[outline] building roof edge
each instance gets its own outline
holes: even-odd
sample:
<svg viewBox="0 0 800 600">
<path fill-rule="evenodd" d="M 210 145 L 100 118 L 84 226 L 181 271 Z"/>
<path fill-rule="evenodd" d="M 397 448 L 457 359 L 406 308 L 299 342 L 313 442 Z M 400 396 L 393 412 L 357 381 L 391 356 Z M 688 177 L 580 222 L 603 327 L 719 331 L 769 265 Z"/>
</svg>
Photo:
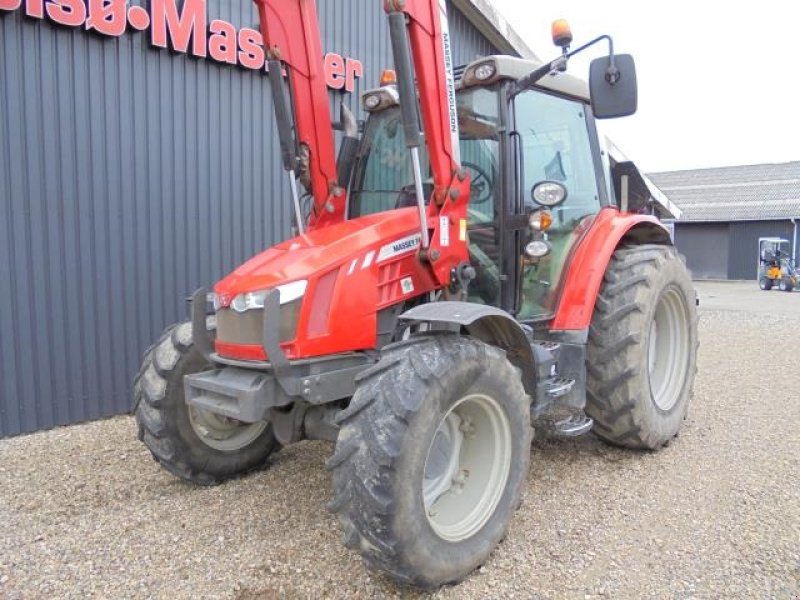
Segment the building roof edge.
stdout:
<svg viewBox="0 0 800 600">
<path fill-rule="evenodd" d="M 538 56 L 535 54 L 508 22 L 492 4 L 489 0 L 452 0 L 453 5 L 493 44 L 503 53 L 512 54 L 523 58 L 539 60 Z"/>
</svg>

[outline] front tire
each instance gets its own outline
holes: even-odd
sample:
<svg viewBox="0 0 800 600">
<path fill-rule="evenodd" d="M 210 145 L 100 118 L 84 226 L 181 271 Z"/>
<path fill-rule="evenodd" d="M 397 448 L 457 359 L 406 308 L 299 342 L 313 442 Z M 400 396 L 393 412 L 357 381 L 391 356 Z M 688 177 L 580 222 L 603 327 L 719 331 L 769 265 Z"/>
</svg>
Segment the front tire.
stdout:
<svg viewBox="0 0 800 600">
<path fill-rule="evenodd" d="M 518 370 L 505 358 L 503 351 L 470 338 L 442 334 L 418 337 L 385 348 L 381 360 L 358 377 L 356 392 L 349 406 L 336 417 L 341 427 L 334 456 L 327 463 L 334 473 L 335 496 L 329 508 L 338 515 L 346 546 L 360 551 L 369 567 L 381 569 L 398 581 L 428 589 L 459 581 L 484 562 L 503 536 L 518 505 L 528 468 L 532 430 L 530 426 L 530 400 L 523 388 Z"/>
<path fill-rule="evenodd" d="M 212 367 L 195 348 L 192 339 L 192 325 L 188 321 L 166 329 L 158 342 L 145 353 L 142 366 L 134 384 L 134 413 L 138 427 L 138 437 L 147 446 L 155 460 L 171 473 L 183 479 L 202 485 L 212 485 L 264 466 L 269 455 L 279 447 L 267 422 L 248 424 L 218 416 L 186 405 L 183 381 L 184 376 L 205 370 Z"/>
<path fill-rule="evenodd" d="M 759 280 L 759 285 L 760 289 L 764 291 L 768 291 L 772 289 L 773 283 L 770 279 L 765 277 L 761 277 Z"/>
<path fill-rule="evenodd" d="M 657 449 L 675 437 L 687 413 L 695 377 L 698 341 L 695 292 L 688 272 L 674 246 L 642 245 L 618 249 L 610 261 L 596 305 L 590 329 L 587 356 L 587 414 L 595 420 L 594 432 L 602 439 L 615 445 L 639 449 Z"/>
</svg>

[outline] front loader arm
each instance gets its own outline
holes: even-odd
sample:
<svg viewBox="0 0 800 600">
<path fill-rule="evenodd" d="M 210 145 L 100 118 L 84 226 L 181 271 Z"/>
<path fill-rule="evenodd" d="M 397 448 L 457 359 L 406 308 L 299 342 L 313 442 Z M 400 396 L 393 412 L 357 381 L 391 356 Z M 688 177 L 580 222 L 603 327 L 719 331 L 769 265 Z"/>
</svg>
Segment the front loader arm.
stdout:
<svg viewBox="0 0 800 600">
<path fill-rule="evenodd" d="M 452 270 L 468 260 L 466 237 L 467 206 L 470 192 L 469 175 L 461 168 L 460 159 L 458 121 L 450 37 L 444 0 L 385 0 L 384 5 L 389 17 L 400 92 L 401 104 L 413 104 L 413 114 L 418 102 L 430 164 L 434 190 L 427 208 L 427 228 L 431 232 L 429 248 L 421 248 L 421 257 L 430 262 L 437 280 L 442 286 L 450 282 Z M 398 50 L 404 43 L 408 44 L 416 82 L 409 87 L 410 75 L 404 78 Z M 405 23 L 408 42 L 401 39 L 397 29 L 393 26 L 401 15 Z M 410 120 L 418 123 L 416 119 L 407 119 L 404 114 L 404 123 L 407 128 L 411 126 Z M 407 137 L 407 143 L 410 147 L 415 142 Z"/>
<path fill-rule="evenodd" d="M 280 62 L 288 71 L 295 123 L 296 147 L 292 150 L 302 155 L 307 151 L 307 176 L 313 197 L 313 210 L 307 226 L 312 229 L 344 220 L 346 194 L 337 184 L 337 176 L 333 134 L 327 90 L 323 70 L 321 41 L 315 0 L 254 0 L 259 13 L 260 26 L 269 60 Z"/>
</svg>

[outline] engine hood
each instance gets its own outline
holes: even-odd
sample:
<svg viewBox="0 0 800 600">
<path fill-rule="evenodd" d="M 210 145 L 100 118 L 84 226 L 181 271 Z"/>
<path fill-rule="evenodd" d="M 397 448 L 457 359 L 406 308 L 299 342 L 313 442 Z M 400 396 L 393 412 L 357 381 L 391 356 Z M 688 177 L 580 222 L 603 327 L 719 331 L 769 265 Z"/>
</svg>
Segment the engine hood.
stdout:
<svg viewBox="0 0 800 600">
<path fill-rule="evenodd" d="M 217 283 L 214 288 L 224 306 L 228 305 L 235 296 L 244 292 L 268 289 L 282 284 L 304 279 L 309 280 L 317 277 L 384 244 L 418 231 L 418 218 L 415 208 L 407 208 L 365 216 L 318 229 L 282 242 L 254 256 Z"/>
</svg>

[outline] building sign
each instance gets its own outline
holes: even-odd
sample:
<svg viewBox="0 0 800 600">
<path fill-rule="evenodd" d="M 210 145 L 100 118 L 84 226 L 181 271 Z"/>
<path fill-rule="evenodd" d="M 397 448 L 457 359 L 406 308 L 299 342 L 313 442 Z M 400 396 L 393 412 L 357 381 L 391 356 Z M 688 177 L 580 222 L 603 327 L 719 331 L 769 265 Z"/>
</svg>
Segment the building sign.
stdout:
<svg viewBox="0 0 800 600">
<path fill-rule="evenodd" d="M 263 38 L 259 30 L 247 27 L 237 28 L 229 22 L 219 19 L 207 20 L 206 0 L 150 0 L 147 8 L 137 5 L 128 5 L 127 0 L 0 0 L 0 11 L 15 11 L 24 7 L 26 16 L 37 19 L 47 19 L 64 26 L 80 28 L 106 36 L 119 37 L 129 29 L 150 32 L 150 42 L 154 46 L 253 70 L 266 70 L 266 61 Z M 363 75 L 363 66 L 360 61 L 329 52 L 324 58 L 324 69 L 326 84 L 333 89 L 351 92 L 355 89 L 355 80 Z"/>
</svg>

